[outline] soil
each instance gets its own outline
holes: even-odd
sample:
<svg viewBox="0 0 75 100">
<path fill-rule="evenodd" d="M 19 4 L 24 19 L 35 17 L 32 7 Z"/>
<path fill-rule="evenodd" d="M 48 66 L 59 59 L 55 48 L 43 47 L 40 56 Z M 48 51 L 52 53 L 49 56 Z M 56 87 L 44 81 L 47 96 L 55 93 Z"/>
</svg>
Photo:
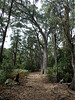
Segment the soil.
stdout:
<svg viewBox="0 0 75 100">
<path fill-rule="evenodd" d="M 42 75 L 38 72 L 33 72 L 35 73 L 31 73 L 27 76 L 26 76 L 22 79 L 20 79 L 20 84 L 12 86 L 7 86 L 3 88 L 0 92 L 0 100 L 75 100 L 75 91 L 70 90 L 67 85 L 63 84 L 54 83 L 50 83 L 47 79 L 45 75 Z"/>
</svg>

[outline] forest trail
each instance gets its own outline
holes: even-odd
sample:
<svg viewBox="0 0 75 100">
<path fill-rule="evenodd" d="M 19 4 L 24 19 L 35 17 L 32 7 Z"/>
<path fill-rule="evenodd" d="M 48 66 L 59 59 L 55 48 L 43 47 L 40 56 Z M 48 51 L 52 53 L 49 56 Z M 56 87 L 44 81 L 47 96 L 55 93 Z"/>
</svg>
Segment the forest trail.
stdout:
<svg viewBox="0 0 75 100">
<path fill-rule="evenodd" d="M 46 75 L 42 75 L 38 72 L 35 72 L 31 73 L 26 77 L 20 80 L 20 85 L 10 86 L 5 87 L 1 92 L 0 90 L 0 97 L 4 98 L 6 98 L 1 100 L 75 100 L 75 95 L 70 93 L 69 93 L 68 89 L 69 90 L 66 85 L 64 85 L 60 84 L 60 85 L 56 83 L 52 83 L 48 82 L 48 81 L 45 76 Z M 73 93 L 75 92 L 73 91 L 72 91 Z"/>
</svg>

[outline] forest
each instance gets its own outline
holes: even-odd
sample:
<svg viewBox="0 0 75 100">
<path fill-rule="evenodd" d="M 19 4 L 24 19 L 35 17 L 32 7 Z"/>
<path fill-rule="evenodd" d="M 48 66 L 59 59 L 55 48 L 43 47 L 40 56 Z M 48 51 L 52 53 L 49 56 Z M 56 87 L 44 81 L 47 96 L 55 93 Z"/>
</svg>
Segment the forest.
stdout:
<svg viewBox="0 0 75 100">
<path fill-rule="evenodd" d="M 74 100 L 75 96 L 75 1 L 73 0 L 0 0 L 0 100 Z M 7 49 L 4 44 L 6 43 L 9 42 L 10 46 L 9 45 Z M 6 37 L 7 39 L 8 41 L 8 34 L 10 35 L 10 41 L 6 42 Z M 18 92 L 15 93 L 15 89 Z M 60 93 L 61 90 L 63 94 Z M 63 96 L 61 95 L 67 95 L 65 96 L 61 97 Z M 11 94 L 8 92 L 11 91 Z M 25 93 L 24 95 L 21 93 Z M 28 99 L 28 95 L 30 96 Z M 52 91 L 47 91 L 50 90 Z M 55 98 L 52 97 L 54 96 Z M 18 93 L 19 92 L 19 96 Z"/>
</svg>

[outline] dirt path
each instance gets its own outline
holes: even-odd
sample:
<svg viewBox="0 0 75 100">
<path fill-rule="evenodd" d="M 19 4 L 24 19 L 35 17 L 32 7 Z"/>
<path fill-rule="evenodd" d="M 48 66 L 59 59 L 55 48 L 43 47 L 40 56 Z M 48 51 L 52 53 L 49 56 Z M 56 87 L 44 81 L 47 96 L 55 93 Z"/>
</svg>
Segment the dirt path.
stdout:
<svg viewBox="0 0 75 100">
<path fill-rule="evenodd" d="M 13 86 L 9 86 L 3 89 L 0 93 L 0 97 L 4 98 L 6 98 L 2 100 L 75 100 L 75 95 L 68 92 L 69 89 L 68 89 L 66 85 L 59 85 L 56 83 L 50 83 L 47 81 L 45 76 L 40 74 L 39 72 L 33 72 L 35 73 L 30 73 L 30 75 L 26 78 L 20 80 L 20 85 Z M 73 90 L 72 92 L 74 93 Z"/>
</svg>

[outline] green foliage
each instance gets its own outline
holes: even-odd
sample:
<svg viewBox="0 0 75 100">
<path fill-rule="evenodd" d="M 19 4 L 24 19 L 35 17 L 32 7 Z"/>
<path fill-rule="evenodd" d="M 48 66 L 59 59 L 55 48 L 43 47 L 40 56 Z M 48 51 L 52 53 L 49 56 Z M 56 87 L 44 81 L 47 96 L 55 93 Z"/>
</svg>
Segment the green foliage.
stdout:
<svg viewBox="0 0 75 100">
<path fill-rule="evenodd" d="M 7 60 L 3 60 L 2 67 L 1 66 L 2 71 L 0 73 L 0 84 L 3 83 L 13 70 L 13 66 L 12 66 L 11 62 L 7 62 Z"/>
<path fill-rule="evenodd" d="M 35 0 L 35 2 L 38 2 L 40 0 Z"/>
<path fill-rule="evenodd" d="M 60 81 L 63 77 L 64 81 L 65 82 L 71 82 L 72 81 L 73 73 L 73 69 L 71 63 L 71 53 L 69 48 L 67 47 L 63 48 L 59 48 L 58 50 L 58 54 L 57 52 L 58 56 L 57 54 L 58 60 L 58 81 Z M 48 59 L 49 61 L 48 62 L 48 66 L 49 68 L 47 70 L 47 76 L 50 81 L 52 81 L 54 79 L 55 81 L 55 72 L 56 68 L 54 66 L 55 63 L 54 56 L 50 56 Z"/>
<path fill-rule="evenodd" d="M 12 73 L 10 74 L 9 78 L 12 78 L 15 77 L 19 72 L 20 76 L 20 77 L 24 77 L 24 76 L 29 74 L 29 71 L 28 70 L 20 69 L 14 69 Z"/>
<path fill-rule="evenodd" d="M 27 61 L 26 64 L 23 65 L 23 69 L 29 70 L 33 72 L 33 70 L 34 72 L 37 67 L 35 63 L 31 61 Z"/>
<path fill-rule="evenodd" d="M 48 67 L 53 67 L 55 63 L 55 61 L 54 56 L 51 55 L 48 59 Z"/>
<path fill-rule="evenodd" d="M 6 80 L 10 78 L 9 82 L 10 80 L 11 82 L 11 78 L 12 79 L 19 73 L 20 74 L 20 78 L 23 78 L 24 76 L 29 74 L 29 71 L 27 70 L 18 69 L 14 69 L 9 75 L 6 71 L 2 70 L 0 72 L 0 84 L 4 83 Z"/>
<path fill-rule="evenodd" d="M 14 69 L 12 73 L 11 74 L 12 77 L 14 75 L 15 76 L 19 73 L 28 73 L 28 70 L 20 69 Z"/>
<path fill-rule="evenodd" d="M 2 69 L 2 70 L 9 74 L 12 72 L 13 68 L 12 62 L 10 60 L 4 59 L 3 58 Z"/>
<path fill-rule="evenodd" d="M 28 0 L 21 0 L 21 2 L 17 1 L 13 4 L 12 13 L 12 18 L 11 24 L 13 36 L 12 34 L 11 39 L 11 50 L 4 50 L 3 58 L 2 67 L 1 67 L 4 72 L 0 78 L 2 78 L 4 81 L 7 75 L 8 76 L 12 72 L 12 73 L 12 76 L 17 74 L 19 71 L 16 70 L 16 72 L 12 70 L 15 68 L 12 63 L 13 59 L 15 57 L 16 59 L 15 62 L 16 66 L 20 66 L 19 67 L 20 68 L 25 69 L 33 71 L 40 68 L 39 61 L 40 56 L 39 54 L 39 50 L 37 42 L 37 38 L 35 34 L 35 29 L 39 35 L 39 37 L 41 36 L 39 39 L 42 44 L 44 44 L 44 39 L 42 36 L 41 32 L 42 30 L 42 33 L 48 33 L 50 28 L 50 33 L 57 33 L 57 37 L 59 38 L 59 41 L 57 40 L 57 48 L 58 46 L 58 42 L 63 42 L 64 41 L 63 37 L 65 37 L 61 34 L 63 34 L 62 27 L 62 20 L 65 21 L 64 18 L 64 13 L 66 5 L 65 0 L 44 0 L 43 3 L 43 9 L 41 9 L 41 11 L 38 10 L 35 4 L 31 4 Z M 64 48 L 60 49 L 59 49 L 57 54 L 58 58 L 58 78 L 59 80 L 63 78 L 64 78 L 65 83 L 66 82 L 72 79 L 73 71 L 71 64 L 71 54 L 69 48 Z M 52 49 L 53 49 L 53 44 L 51 41 L 52 37 L 51 34 L 48 35 L 51 37 L 51 38 L 48 43 L 52 45 L 46 47 L 48 47 L 48 66 L 47 73 L 49 80 L 54 79 L 51 77 L 55 77 L 55 67 L 53 67 L 55 63 L 55 62 Z M 0 19 L 0 33 L 3 33 L 4 29 L 5 26 L 7 22 L 9 9 L 11 0 L 8 0 L 6 4 L 5 2 L 5 7 L 3 2 L 7 0 L 2 1 L 2 0 L 0 2 L 0 8 L 1 12 L 3 8 L 4 7 L 4 13 L 6 16 L 3 15 Z M 74 26 L 74 12 L 75 14 L 74 10 L 70 11 L 70 25 L 68 24 L 70 27 L 68 28 L 72 29 Z M 73 7 L 72 0 L 69 0 L 69 6 L 72 8 L 70 9 L 75 9 Z M 13 58 L 14 48 L 16 48 L 16 58 L 14 54 L 14 56 Z M 2 42 L 2 38 L 3 34 L 1 34 L 0 37 L 0 43 Z M 73 36 L 73 44 L 74 42 L 75 38 Z M 21 32 L 22 33 L 24 33 L 22 38 Z M 43 47 L 40 44 L 41 48 Z M 39 0 L 35 0 L 36 2 Z M 49 54 L 52 53 L 52 55 Z M 42 48 L 41 51 L 43 50 Z M 32 23 L 32 27 L 31 25 Z M 65 29 L 67 29 L 66 27 Z M 67 28 L 67 25 L 66 26 Z M 45 34 L 44 35 L 45 37 Z M 43 52 L 42 53 L 43 55 Z"/>
<path fill-rule="evenodd" d="M 64 82 L 71 82 L 73 74 L 72 76 L 72 73 L 66 72 L 68 73 L 65 73 L 63 77 L 64 77 L 63 80 L 64 78 Z"/>
<path fill-rule="evenodd" d="M 50 67 L 52 68 L 48 67 L 46 73 L 49 80 L 50 81 L 55 81 L 55 67 Z"/>
<path fill-rule="evenodd" d="M 13 70 L 14 67 L 13 66 L 11 58 L 11 54 L 8 48 L 8 50 L 6 49 L 4 49 L 3 56 L 2 54 L 3 59 L 1 64 L 0 67 L 1 65 L 0 78 L 0 84 L 4 82 L 8 76 Z"/>
<path fill-rule="evenodd" d="M 4 83 L 4 82 L 6 79 L 7 73 L 2 70 L 0 72 L 0 84 Z"/>
<path fill-rule="evenodd" d="M 73 73 L 73 69 L 71 63 L 71 55 L 70 50 L 67 46 L 67 48 L 61 49 L 58 50 L 58 80 L 61 81 L 59 80 L 63 78 L 64 80 L 64 82 L 71 82 L 72 81 Z"/>
</svg>

